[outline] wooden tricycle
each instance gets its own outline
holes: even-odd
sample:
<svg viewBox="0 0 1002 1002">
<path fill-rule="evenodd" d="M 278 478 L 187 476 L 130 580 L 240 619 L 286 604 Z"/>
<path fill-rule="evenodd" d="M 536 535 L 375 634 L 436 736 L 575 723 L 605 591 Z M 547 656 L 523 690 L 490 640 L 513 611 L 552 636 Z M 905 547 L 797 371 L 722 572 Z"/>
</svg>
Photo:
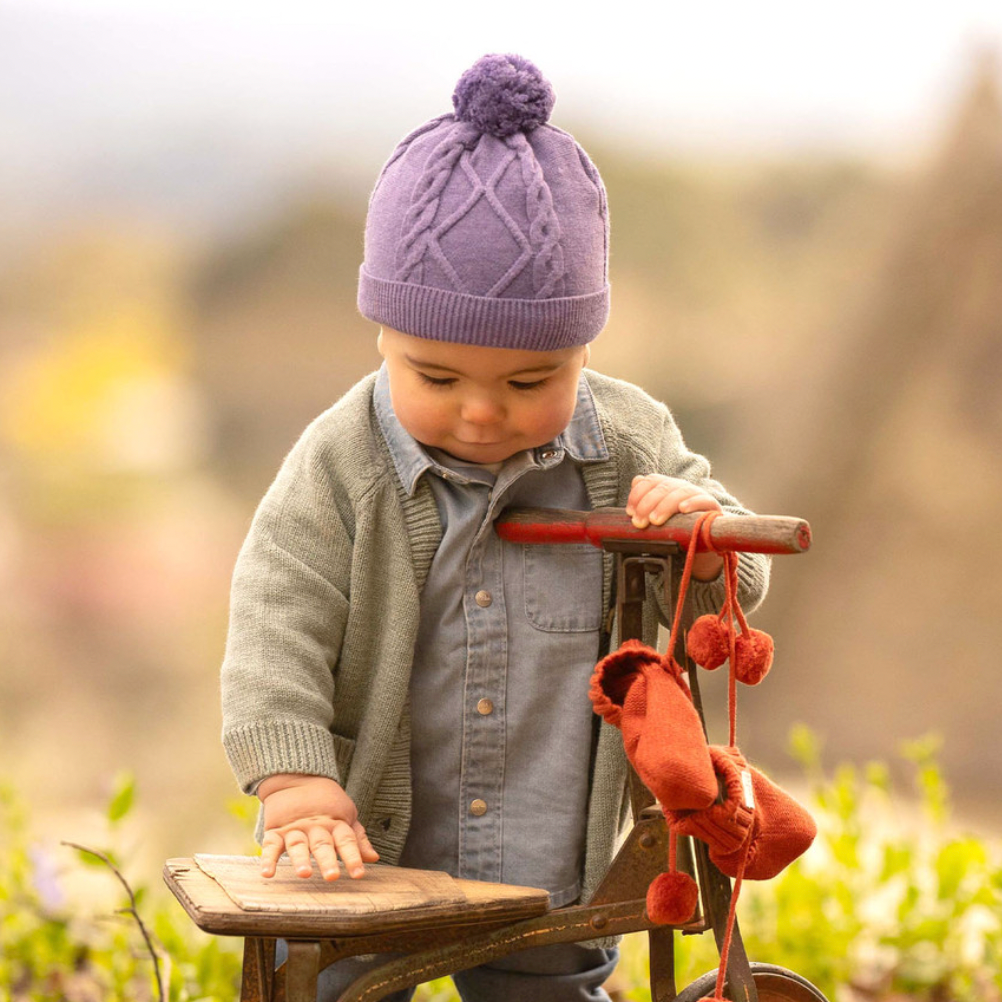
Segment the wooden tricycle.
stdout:
<svg viewBox="0 0 1002 1002">
<path fill-rule="evenodd" d="M 256 858 L 205 856 L 167 861 L 163 878 L 196 925 L 210 933 L 245 938 L 241 997 L 242 1002 L 314 1002 L 319 971 L 340 959 L 367 954 L 387 954 L 389 960 L 355 980 L 338 1002 L 374 1002 L 397 990 L 479 965 L 530 947 L 587 940 L 646 930 L 650 939 L 650 995 L 655 1002 L 692 1002 L 713 995 L 718 973 L 712 971 L 678 992 L 674 972 L 674 935 L 713 931 L 719 949 L 725 941 L 732 894 L 731 883 L 710 860 L 706 845 L 698 839 L 679 839 L 676 866 L 697 880 L 700 900 L 692 917 L 679 927 L 652 923 L 646 908 L 646 889 L 667 866 L 669 834 L 662 809 L 632 769 L 629 789 L 634 823 L 603 880 L 588 901 L 551 910 L 544 890 L 452 878 L 448 874 L 381 865 L 369 866 L 363 878 L 326 884 L 317 876 L 304 881 L 285 869 L 269 881 L 261 879 Z M 501 537 L 525 545 L 589 542 L 613 555 L 614 604 L 620 640 L 640 636 L 644 606 L 651 587 L 664 588 L 666 609 L 678 591 L 681 568 L 680 554 L 694 543 L 695 515 L 676 515 L 662 526 L 638 530 L 620 508 L 587 512 L 523 509 L 506 511 L 496 525 Z M 820 991 L 794 972 L 769 964 L 749 962 L 736 924 L 728 938 L 725 995 L 732 1002 L 826 1002 Z M 808 523 L 789 517 L 720 515 L 709 527 L 714 550 L 790 554 L 808 550 L 811 538 Z M 703 720 L 698 671 L 685 652 L 684 633 L 692 614 L 686 601 L 675 657 L 686 669 L 695 708 Z M 287 943 L 287 959 L 276 968 L 276 942 Z"/>
</svg>

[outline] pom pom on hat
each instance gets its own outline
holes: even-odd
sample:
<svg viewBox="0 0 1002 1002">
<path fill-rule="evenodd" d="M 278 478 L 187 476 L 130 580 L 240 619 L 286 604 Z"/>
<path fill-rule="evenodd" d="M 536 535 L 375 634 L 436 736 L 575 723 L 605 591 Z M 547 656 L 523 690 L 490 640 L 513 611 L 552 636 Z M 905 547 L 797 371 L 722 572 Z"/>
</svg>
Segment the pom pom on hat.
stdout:
<svg viewBox="0 0 1002 1002">
<path fill-rule="evenodd" d="M 649 886 L 646 898 L 648 918 L 655 923 L 666 925 L 682 925 L 693 917 L 699 897 L 699 889 L 692 877 L 679 871 L 660 873 Z"/>
<path fill-rule="evenodd" d="M 520 131 L 529 131 L 546 123 L 555 103 L 554 90 L 534 64 L 520 56 L 492 54 L 481 58 L 461 76 L 452 97 L 457 119 L 471 124 L 481 131 L 503 139 Z"/>
</svg>

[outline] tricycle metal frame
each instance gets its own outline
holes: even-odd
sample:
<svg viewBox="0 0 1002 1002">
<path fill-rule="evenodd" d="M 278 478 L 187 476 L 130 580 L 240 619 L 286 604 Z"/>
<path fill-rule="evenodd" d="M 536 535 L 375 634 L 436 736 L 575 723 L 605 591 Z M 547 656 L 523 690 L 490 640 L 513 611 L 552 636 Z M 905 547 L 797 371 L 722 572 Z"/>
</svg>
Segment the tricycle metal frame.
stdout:
<svg viewBox="0 0 1002 1002">
<path fill-rule="evenodd" d="M 629 791 L 634 824 L 600 885 L 589 901 L 514 920 L 484 916 L 406 928 L 381 929 L 376 914 L 370 931 L 348 935 L 291 935 L 279 915 L 260 915 L 214 924 L 193 906 L 183 882 L 186 861 L 169 861 L 164 877 L 195 921 L 209 932 L 245 936 L 241 1002 L 315 1002 L 319 971 L 344 958 L 366 954 L 388 954 L 392 959 L 356 979 L 340 997 L 338 1002 L 375 1002 L 394 991 L 484 963 L 530 947 L 585 940 L 647 930 L 650 942 L 650 983 L 653 1002 L 692 1002 L 713 992 L 715 972 L 677 992 L 674 971 L 674 935 L 713 931 L 719 950 L 723 940 L 731 899 L 731 882 L 711 862 L 705 844 L 697 840 L 679 839 L 678 866 L 697 879 L 701 900 L 691 920 L 679 928 L 652 923 L 645 910 L 647 887 L 665 868 L 668 857 L 668 828 L 654 797 L 631 768 Z M 638 531 L 619 508 L 580 512 L 525 509 L 503 513 L 497 527 L 502 538 L 521 543 L 589 542 L 614 555 L 614 602 L 619 639 L 640 638 L 651 576 L 664 591 L 664 608 L 672 608 L 681 572 L 678 553 L 691 542 L 694 516 L 677 515 L 663 526 Z M 733 1002 L 825 1002 L 823 995 L 804 978 L 776 966 L 750 963 L 736 924 L 728 953 L 726 996 Z M 720 516 L 711 527 L 714 548 L 749 552 L 798 553 L 810 547 L 810 529 L 803 520 L 761 516 Z M 685 607 L 675 657 L 687 668 L 694 704 L 705 725 L 697 667 L 686 657 L 684 637 L 693 613 Z M 275 948 L 278 937 L 287 941 L 288 959 L 276 969 Z"/>
</svg>

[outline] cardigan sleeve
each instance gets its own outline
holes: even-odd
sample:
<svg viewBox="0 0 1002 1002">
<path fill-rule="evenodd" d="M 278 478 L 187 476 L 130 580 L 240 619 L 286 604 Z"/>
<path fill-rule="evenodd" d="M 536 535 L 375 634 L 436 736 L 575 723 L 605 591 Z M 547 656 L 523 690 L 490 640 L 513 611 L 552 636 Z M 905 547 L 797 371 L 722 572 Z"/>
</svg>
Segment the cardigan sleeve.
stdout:
<svg viewBox="0 0 1002 1002">
<path fill-rule="evenodd" d="M 727 514 L 747 515 L 751 513 L 712 476 L 710 463 L 705 457 L 688 449 L 683 441 L 681 433 L 669 410 L 664 408 L 657 460 L 658 472 L 694 483 L 702 487 L 717 500 Z M 738 558 L 738 598 L 744 610 L 749 613 L 762 602 L 768 589 L 771 561 L 767 555 L 742 553 Z M 722 574 L 712 581 L 704 582 L 693 579 L 690 586 L 696 615 L 718 612 L 725 598 L 725 585 Z"/>
<path fill-rule="evenodd" d="M 249 793 L 268 775 L 287 772 L 326 776 L 341 783 L 336 736 L 331 733 L 336 667 L 347 621 L 353 528 L 350 505 L 336 503 L 329 469 L 325 469 L 321 452 L 304 437 L 289 456 L 258 509 L 236 563 L 231 594 L 230 623 L 221 677 L 224 747 L 240 786 Z"/>
</svg>

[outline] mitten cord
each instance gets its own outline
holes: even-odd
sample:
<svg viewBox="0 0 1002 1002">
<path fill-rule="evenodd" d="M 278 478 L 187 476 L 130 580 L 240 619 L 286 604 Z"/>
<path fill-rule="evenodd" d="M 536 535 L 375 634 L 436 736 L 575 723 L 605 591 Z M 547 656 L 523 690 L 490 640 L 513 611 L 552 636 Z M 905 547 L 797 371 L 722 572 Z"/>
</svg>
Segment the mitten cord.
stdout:
<svg viewBox="0 0 1002 1002">
<path fill-rule="evenodd" d="M 741 861 L 734 883 L 729 908 L 725 931 L 720 950 L 720 961 L 713 999 L 726 1002 L 723 992 L 726 979 L 728 958 L 733 937 L 736 915 L 736 907 L 742 885 L 752 840 L 750 836 L 746 842 Z"/>
<path fill-rule="evenodd" d="M 735 613 L 740 614 L 737 597 L 737 555 L 731 552 L 724 555 L 728 611 L 728 651 L 729 672 L 728 685 L 729 743 L 732 747 L 737 747 L 736 732 L 737 713 L 736 700 L 737 677 L 735 668 L 736 658 L 736 640 Z M 748 627 L 744 623 L 745 633 Z"/>
<path fill-rule="evenodd" d="M 673 620 L 665 658 L 666 666 L 674 661 L 674 654 L 678 637 L 686 595 L 691 578 L 693 562 L 700 542 L 708 549 L 716 551 L 710 540 L 709 528 L 712 522 L 720 513 L 715 511 L 702 512 L 692 530 L 677 596 Z"/>
</svg>

